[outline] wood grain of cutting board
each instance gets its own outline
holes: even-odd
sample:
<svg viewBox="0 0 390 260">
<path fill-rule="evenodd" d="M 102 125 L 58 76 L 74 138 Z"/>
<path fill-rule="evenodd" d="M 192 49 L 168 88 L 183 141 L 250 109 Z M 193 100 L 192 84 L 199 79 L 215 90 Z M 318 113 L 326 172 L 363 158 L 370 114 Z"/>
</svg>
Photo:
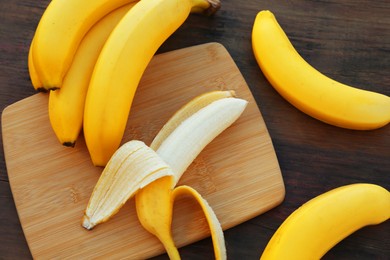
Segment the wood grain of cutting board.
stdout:
<svg viewBox="0 0 390 260">
<path fill-rule="evenodd" d="M 224 230 L 244 222 L 280 204 L 285 196 L 284 183 L 272 142 L 260 112 L 243 77 L 229 54 L 223 46 L 217 43 L 208 43 L 157 55 L 153 58 L 144 75 L 136 92 L 123 142 L 133 139 L 141 140 L 148 144 L 171 115 L 183 105 L 194 97 L 205 92 L 215 90 L 235 90 L 238 97 L 248 100 L 249 104 L 240 118 L 206 147 L 185 173 L 179 183 L 192 186 L 202 194 L 214 210 L 221 223 Z M 116 259 L 120 258 L 137 259 L 151 257 L 165 252 L 160 242 L 141 227 L 137 219 L 133 198 L 110 220 L 89 231 L 81 227 L 80 222 L 93 188 L 98 179 L 102 169 L 92 165 L 82 135 L 78 140 L 74 148 L 63 147 L 57 140 L 51 128 L 47 113 L 48 94 L 36 94 L 9 106 L 2 112 L 2 125 L 3 143 L 8 174 L 13 196 L 24 233 L 33 257 L 37 259 L 76 259 L 87 258 Z M 177 200 L 174 207 L 173 233 L 176 243 L 180 247 L 209 236 L 208 226 L 200 208 L 193 199 L 184 197 Z"/>
</svg>

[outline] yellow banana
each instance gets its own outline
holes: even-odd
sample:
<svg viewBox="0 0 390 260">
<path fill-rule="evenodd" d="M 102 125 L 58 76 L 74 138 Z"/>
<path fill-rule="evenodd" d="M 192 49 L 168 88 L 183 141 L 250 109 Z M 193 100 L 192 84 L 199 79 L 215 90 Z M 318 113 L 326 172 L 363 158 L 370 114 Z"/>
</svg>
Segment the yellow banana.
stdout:
<svg viewBox="0 0 390 260">
<path fill-rule="evenodd" d="M 96 23 L 87 33 L 81 42 L 75 54 L 71 65 L 64 78 L 61 89 L 54 91 L 50 91 L 49 100 L 49 117 L 51 125 L 60 143 L 66 146 L 74 146 L 77 139 L 82 128 L 85 100 L 91 76 L 97 59 L 103 46 L 113 29 L 124 15 L 137 3 L 133 2 L 114 10 Z"/>
<path fill-rule="evenodd" d="M 324 122 L 340 127 L 359 130 L 367 130 L 382 127 L 390 122 L 390 97 L 377 93 L 348 86 L 331 79 L 318 71 L 305 61 L 294 48 L 283 30 L 278 23 L 273 14 L 269 11 L 262 11 L 257 14 L 253 27 L 252 36 L 252 46 L 255 57 L 262 71 L 273 87 L 288 101 L 297 108 L 309 115 Z"/>
<path fill-rule="evenodd" d="M 42 83 L 40 80 L 36 70 L 33 62 L 32 47 L 34 39 L 33 39 L 30 45 L 28 56 L 28 66 L 30 78 L 32 84 L 35 90 L 39 91 L 40 92 L 44 92 L 48 91 L 46 89 L 42 87 Z"/>
<path fill-rule="evenodd" d="M 190 12 L 194 11 L 215 9 L 220 1 L 202 0 L 141 0 L 131 11 L 126 14 L 113 31 L 102 50 L 93 73 L 87 95 L 84 116 L 84 133 L 86 142 L 93 164 L 97 166 L 104 166 L 121 143 L 134 95 L 142 75 L 148 64 L 159 47 L 186 19 Z"/>
<path fill-rule="evenodd" d="M 272 237 L 265 249 L 260 259 L 319 259 L 330 249 L 340 241 L 352 233 L 364 226 L 378 224 L 387 220 L 390 218 L 390 192 L 378 185 L 361 183 L 344 186 L 337 188 L 316 197 L 306 203 L 295 211 L 285 220 Z"/>
<path fill-rule="evenodd" d="M 181 259 L 172 237 L 171 230 L 173 199 L 173 189 L 176 184 L 186 169 L 204 147 L 222 131 L 235 121 L 242 112 L 246 105 L 246 101 L 235 102 L 233 91 L 214 91 L 198 96 L 185 105 L 172 116 L 159 132 L 153 141 L 150 147 L 156 151 L 161 157 L 166 159 L 169 157 L 169 164 L 174 170 L 175 176 L 169 176 L 158 179 L 136 193 L 136 206 L 138 218 L 145 229 L 156 236 L 163 244 L 171 260 L 172 259 Z M 210 225 L 212 232 L 213 241 L 217 258 L 223 258 L 224 249 L 223 234 L 221 239 L 221 232 L 215 230 L 219 230 L 218 222 L 212 221 Z M 223 108 L 215 105 L 219 100 L 228 100 L 233 102 L 229 105 L 224 101 Z M 209 219 L 211 214 L 202 201 L 198 200 Z M 162 145 L 171 147 L 169 149 L 159 150 Z M 198 115 L 201 114 L 206 115 L 207 118 Z M 165 141 L 170 137 L 170 141 Z M 171 141 L 176 139 L 176 143 Z M 176 154 L 171 152 L 176 150 Z"/>
<path fill-rule="evenodd" d="M 32 47 L 32 52 L 35 68 L 42 83 L 42 87 L 48 90 L 61 88 L 62 84 L 63 78 L 68 70 L 80 42 L 89 29 L 99 20 L 107 14 L 115 9 L 136 0 L 97 0 L 91 1 L 69 0 L 52 0 L 45 11 L 40 20 L 36 30 Z"/>
</svg>

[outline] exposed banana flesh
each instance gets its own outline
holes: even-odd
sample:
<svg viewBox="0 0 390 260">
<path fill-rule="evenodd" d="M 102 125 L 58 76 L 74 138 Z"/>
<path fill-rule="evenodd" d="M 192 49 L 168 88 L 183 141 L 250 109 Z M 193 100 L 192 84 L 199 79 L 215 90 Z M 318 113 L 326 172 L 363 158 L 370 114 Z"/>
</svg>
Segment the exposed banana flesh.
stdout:
<svg viewBox="0 0 390 260">
<path fill-rule="evenodd" d="M 156 150 L 159 155 L 169 159 L 169 164 L 174 170 L 175 176 L 168 176 L 157 180 L 139 191 L 135 196 L 136 200 L 137 215 L 143 227 L 158 238 L 164 245 L 167 252 L 171 259 L 180 259 L 172 237 L 171 230 L 173 201 L 171 194 L 174 187 L 186 169 L 209 142 L 212 140 L 221 132 L 234 122 L 243 111 L 246 106 L 246 101 L 232 97 L 235 95 L 233 91 L 212 91 L 199 96 L 190 101 L 175 113 L 162 128 L 153 141 L 150 147 Z M 225 251 L 221 236 L 221 232 L 212 230 L 219 225 L 213 221 L 213 225 L 210 224 L 212 231 L 213 243 L 221 248 L 215 248 L 215 254 L 219 256 Z M 226 100 L 226 102 L 218 103 L 216 102 Z M 177 137 L 177 142 L 172 141 Z M 164 150 L 159 150 L 164 145 Z M 207 206 L 202 206 L 205 211 Z M 236 103 L 237 99 L 241 101 Z M 174 153 L 170 152 L 178 151 Z"/>
<path fill-rule="evenodd" d="M 219 1 L 199 0 L 141 0 L 123 18 L 115 28 L 104 46 L 94 69 L 87 95 L 84 116 L 84 132 L 86 142 L 93 164 L 97 166 L 104 166 L 120 144 L 124 133 L 134 95 L 142 75 L 153 56 L 159 47 L 186 19 L 191 11 L 208 10 L 213 10 L 218 7 Z"/>
<path fill-rule="evenodd" d="M 159 155 L 172 169 L 174 173 L 175 185 L 188 167 L 208 143 L 209 143 L 224 130 L 237 120 L 247 105 L 247 101 L 237 98 L 224 98 L 215 101 L 201 109 L 185 120 L 168 136 L 156 151 Z"/>
<path fill-rule="evenodd" d="M 130 198 L 140 189 L 159 178 L 173 174 L 169 166 L 150 148 L 140 141 L 133 140 L 126 143 L 118 149 L 104 169 L 94 189 L 86 209 L 81 225 L 87 229 L 91 229 L 98 224 L 106 221 L 120 210 L 126 201 Z"/>
<path fill-rule="evenodd" d="M 234 91 L 212 91 L 200 95 L 196 97 L 189 102 L 175 113 L 163 127 L 158 133 L 151 143 L 150 147 L 155 150 L 157 150 L 161 144 L 166 138 L 168 136 L 186 119 L 202 108 L 208 105 L 214 101 L 224 98 L 232 97 L 236 96 Z"/>
<path fill-rule="evenodd" d="M 307 202 L 295 211 L 285 220 L 272 237 L 265 249 L 260 259 L 266 260 L 267 259 L 320 259 L 329 250 L 340 241 L 352 233 L 364 226 L 378 224 L 387 220 L 390 218 L 390 192 L 378 185 L 362 183 L 357 183 L 340 187 L 320 195 Z"/>
<path fill-rule="evenodd" d="M 314 68 L 303 59 L 295 49 L 273 15 L 270 11 L 262 11 L 257 14 L 253 27 L 252 36 L 252 45 L 255 57 L 262 71 L 273 87 L 288 101 L 298 109 L 311 116 L 326 123 L 345 128 L 360 130 L 367 130 L 382 127 L 390 122 L 390 97 L 377 93 L 349 86 L 336 81 L 326 76 Z"/>
<path fill-rule="evenodd" d="M 95 64 L 104 45 L 111 32 L 121 19 L 137 2 L 133 2 L 114 10 L 96 23 L 87 33 L 81 42 L 75 54 L 71 65 L 64 78 L 62 88 L 55 91 L 50 91 L 49 98 L 49 117 L 52 128 L 61 144 L 68 146 L 74 146 L 82 128 L 83 121 L 85 100 L 90 80 Z"/>
<path fill-rule="evenodd" d="M 35 68 L 42 83 L 42 87 L 48 90 L 61 88 L 63 79 L 70 66 L 76 51 L 81 41 L 89 29 L 98 21 L 107 14 L 116 9 L 135 0 L 97 0 L 91 1 L 69 0 L 52 0 L 43 14 L 36 30 L 32 47 L 32 54 Z"/>
</svg>

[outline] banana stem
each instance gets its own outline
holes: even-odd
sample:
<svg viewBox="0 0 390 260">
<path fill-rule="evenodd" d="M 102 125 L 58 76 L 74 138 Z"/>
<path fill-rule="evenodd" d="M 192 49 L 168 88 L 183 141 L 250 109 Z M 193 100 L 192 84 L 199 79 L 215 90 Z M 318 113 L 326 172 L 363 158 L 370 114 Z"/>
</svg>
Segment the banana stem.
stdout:
<svg viewBox="0 0 390 260">
<path fill-rule="evenodd" d="M 193 2 L 191 13 L 201 13 L 206 15 L 209 16 L 215 13 L 221 6 L 220 0 L 192 0 Z"/>
</svg>

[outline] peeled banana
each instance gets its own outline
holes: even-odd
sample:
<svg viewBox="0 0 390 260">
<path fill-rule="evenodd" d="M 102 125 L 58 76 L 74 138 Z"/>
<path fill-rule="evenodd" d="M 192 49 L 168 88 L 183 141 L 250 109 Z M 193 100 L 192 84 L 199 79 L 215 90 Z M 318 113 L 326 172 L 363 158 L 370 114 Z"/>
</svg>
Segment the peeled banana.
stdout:
<svg viewBox="0 0 390 260">
<path fill-rule="evenodd" d="M 338 82 L 324 75 L 314 68 L 303 59 L 295 49 L 273 15 L 270 11 L 262 11 L 257 14 L 253 27 L 252 36 L 252 46 L 255 57 L 261 69 L 268 80 L 275 89 L 288 101 L 298 109 L 311 116 L 326 123 L 345 128 L 359 130 L 367 130 L 382 127 L 390 122 L 390 97 L 377 93 L 352 87 Z"/>
<path fill-rule="evenodd" d="M 174 176 L 168 176 L 155 181 L 139 191 L 136 195 L 136 205 L 138 218 L 145 229 L 159 238 L 164 245 L 167 252 L 171 259 L 178 259 L 178 253 L 173 240 L 171 232 L 172 212 L 173 204 L 172 191 L 182 175 L 187 168 L 206 145 L 220 133 L 234 122 L 245 109 L 247 102 L 241 99 L 234 98 L 235 93 L 232 91 L 215 91 L 206 93 L 195 98 L 180 109 L 171 117 L 154 139 L 150 147 L 155 150 L 173 169 Z M 223 236 L 219 230 L 219 222 L 209 220 L 212 231 L 213 242 L 215 247 L 215 254 L 218 259 L 224 259 L 224 250 Z M 208 206 L 203 205 L 202 208 L 206 211 Z"/>
<path fill-rule="evenodd" d="M 309 201 L 295 211 L 285 220 L 272 237 L 265 249 L 260 259 L 266 260 L 267 259 L 319 259 L 330 249 L 340 241 L 352 233 L 364 226 L 378 224 L 387 220 L 390 218 L 390 192 L 378 185 L 363 183 L 358 183 L 344 186 L 334 189 L 318 196 Z"/>
<path fill-rule="evenodd" d="M 83 121 L 85 100 L 90 80 L 95 64 L 104 45 L 111 32 L 121 19 L 137 2 L 133 2 L 114 10 L 96 23 L 87 33 L 80 43 L 69 69 L 65 75 L 61 89 L 54 91 L 50 91 L 49 98 L 49 117 L 52 128 L 61 144 L 68 146 L 74 146 L 82 128 Z"/>
<path fill-rule="evenodd" d="M 86 229 L 91 229 L 98 224 L 106 221 L 117 212 L 128 199 L 135 195 L 137 215 L 143 227 L 158 238 L 162 243 L 171 259 L 181 259 L 173 239 L 171 229 L 174 200 L 176 196 L 183 194 L 191 195 L 197 200 L 205 214 L 211 230 L 215 253 L 217 259 L 226 259 L 226 251 L 222 229 L 215 214 L 204 198 L 195 190 L 187 186 L 174 187 L 182 174 L 206 145 L 238 118 L 247 105 L 247 101 L 233 97 L 234 91 L 215 91 L 207 93 L 196 98 L 181 108 L 165 125 L 152 143 L 153 150 L 140 141 L 130 141 L 121 146 L 110 159 L 94 189 L 81 223 Z M 166 158 L 170 157 L 169 164 L 162 159 L 162 155 Z M 178 153 L 171 153 L 177 149 Z M 182 157 L 181 153 L 187 154 Z"/>
<path fill-rule="evenodd" d="M 97 0 L 91 1 L 69 0 L 52 0 L 44 12 L 40 20 L 35 33 L 32 48 L 32 55 L 35 68 L 42 84 L 43 88 L 48 90 L 61 88 L 63 79 L 70 66 L 76 51 L 81 41 L 89 29 L 98 21 L 107 14 L 115 9 L 136 0 Z"/>
<path fill-rule="evenodd" d="M 208 11 L 216 9 L 219 5 L 219 1 L 203 0 L 141 0 L 123 18 L 115 28 L 103 48 L 95 67 L 87 94 L 84 115 L 84 133 L 86 142 L 93 164 L 97 166 L 104 166 L 120 144 L 123 136 L 134 95 L 142 75 L 153 56 L 161 44 L 184 22 L 191 11 Z"/>
</svg>

